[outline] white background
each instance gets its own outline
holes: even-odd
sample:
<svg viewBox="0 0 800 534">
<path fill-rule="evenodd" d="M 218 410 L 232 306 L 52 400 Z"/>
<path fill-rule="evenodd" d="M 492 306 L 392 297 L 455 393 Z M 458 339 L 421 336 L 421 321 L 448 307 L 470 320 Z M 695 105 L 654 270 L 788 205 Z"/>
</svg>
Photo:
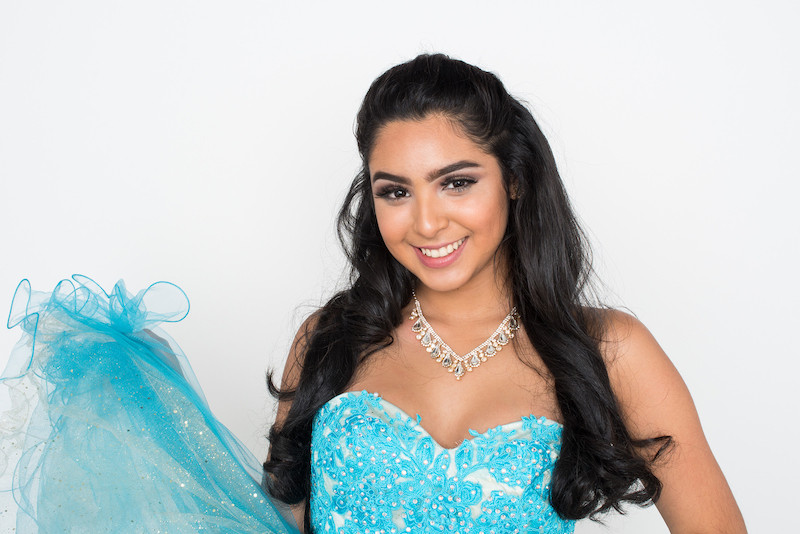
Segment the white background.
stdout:
<svg viewBox="0 0 800 534">
<path fill-rule="evenodd" d="M 626 306 L 648 325 L 677 365 L 693 393 L 708 436 L 752 532 L 792 531 L 798 473 L 797 447 L 798 271 L 800 105 L 798 8 L 795 2 L 496 2 L 294 2 L 18 2 L 0 1 L 0 296 L 7 302 L 22 277 L 43 291 L 73 273 L 84 273 L 108 288 L 121 277 L 134 292 L 158 280 L 171 280 L 188 292 L 193 308 L 185 322 L 167 327 L 191 359 L 214 412 L 261 457 L 273 408 L 264 388 L 265 368 L 281 367 L 287 345 L 300 320 L 341 282 L 341 256 L 333 237 L 333 215 L 359 163 L 351 130 L 359 102 L 372 80 L 384 70 L 421 52 L 442 51 L 498 73 L 512 93 L 528 101 L 549 137 L 574 203 L 596 246 L 596 262 L 613 304 Z M 666 532 L 654 508 L 609 521 L 608 532 Z M 0 352 L 8 354 L 20 333 L 0 332 Z M 578 532 L 604 531 L 587 523 Z"/>
</svg>

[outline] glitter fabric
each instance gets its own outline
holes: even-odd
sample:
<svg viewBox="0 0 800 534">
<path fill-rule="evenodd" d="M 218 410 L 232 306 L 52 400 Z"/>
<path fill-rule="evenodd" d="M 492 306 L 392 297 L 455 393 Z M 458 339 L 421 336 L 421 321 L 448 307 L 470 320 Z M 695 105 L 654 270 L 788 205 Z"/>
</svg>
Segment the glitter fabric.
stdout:
<svg viewBox="0 0 800 534">
<path fill-rule="evenodd" d="M 312 478 L 311 523 L 316 533 L 359 534 L 422 533 L 573 533 L 574 522 L 560 519 L 549 503 L 549 480 L 560 449 L 561 426 L 545 418 L 525 417 L 516 422 L 496 427 L 482 434 L 472 432 L 473 438 L 452 449 L 441 448 L 421 426 L 419 417 L 413 418 L 375 394 L 350 392 L 335 397 L 324 406 L 315 417 L 312 440 Z"/>
<path fill-rule="evenodd" d="M 16 534 L 51 533 L 282 533 L 295 532 L 260 487 L 261 471 L 259 463 L 212 415 L 184 355 L 157 324 L 182 319 L 188 311 L 188 301 L 180 288 L 160 281 L 133 297 L 120 281 L 109 295 L 88 278 L 78 276 L 60 283 L 52 293 L 31 292 L 26 280 L 19 285 L 12 307 L 8 327 L 19 325 L 24 333 L 11 358 L 1 383 L 7 406 L 0 422 L 0 528 Z"/>
</svg>

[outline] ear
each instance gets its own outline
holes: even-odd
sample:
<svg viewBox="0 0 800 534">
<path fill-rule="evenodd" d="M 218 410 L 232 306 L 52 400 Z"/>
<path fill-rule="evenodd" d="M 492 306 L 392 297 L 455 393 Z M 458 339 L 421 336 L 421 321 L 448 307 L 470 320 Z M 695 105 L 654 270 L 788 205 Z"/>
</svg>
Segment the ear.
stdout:
<svg viewBox="0 0 800 534">
<path fill-rule="evenodd" d="M 520 198 L 520 188 L 518 180 L 513 177 L 509 184 L 509 188 L 508 192 L 510 200 L 516 200 Z"/>
</svg>

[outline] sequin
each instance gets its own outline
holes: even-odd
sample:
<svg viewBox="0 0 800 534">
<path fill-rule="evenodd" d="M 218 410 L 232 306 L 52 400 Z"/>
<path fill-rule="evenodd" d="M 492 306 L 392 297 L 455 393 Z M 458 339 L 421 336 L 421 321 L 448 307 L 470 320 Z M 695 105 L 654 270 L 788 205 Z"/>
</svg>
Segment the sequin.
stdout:
<svg viewBox="0 0 800 534">
<path fill-rule="evenodd" d="M 24 283 L 17 295 L 27 303 L 20 308 L 27 315 L 21 324 L 25 338 L 36 339 L 36 345 L 19 344 L 23 358 L 9 361 L 24 362 L 22 369 L 7 368 L 0 386 L 18 389 L 16 384 L 35 386 L 36 404 L 30 404 L 29 420 L 5 417 L 0 447 L 6 457 L 5 440 L 21 437 L 17 455 L 24 460 L 6 472 L 3 482 L 14 488 L 3 495 L 18 497 L 14 508 L 2 506 L 3 532 L 112 532 L 185 533 L 189 532 L 294 533 L 260 487 L 262 476 L 260 465 L 211 414 L 185 357 L 175 346 L 152 341 L 166 335 L 155 327 L 160 321 L 183 317 L 188 309 L 184 293 L 171 284 L 159 283 L 133 297 L 121 282 L 108 293 L 87 278 L 75 276 L 75 283 L 62 281 L 52 294 L 32 293 Z M 144 305 L 149 290 L 158 290 L 159 311 L 147 311 Z"/>
<path fill-rule="evenodd" d="M 560 519 L 548 502 L 550 473 L 557 459 L 560 446 L 561 426 L 544 418 L 526 417 L 516 422 L 500 426 L 483 433 L 472 432 L 473 438 L 452 449 L 443 448 L 427 433 L 416 417 L 411 417 L 376 395 L 364 392 L 341 394 L 322 407 L 315 419 L 312 438 L 312 473 L 311 522 L 315 531 L 351 534 L 366 532 L 507 533 L 518 532 L 573 533 L 574 522 Z M 370 451 L 360 457 L 356 451 Z"/>
</svg>

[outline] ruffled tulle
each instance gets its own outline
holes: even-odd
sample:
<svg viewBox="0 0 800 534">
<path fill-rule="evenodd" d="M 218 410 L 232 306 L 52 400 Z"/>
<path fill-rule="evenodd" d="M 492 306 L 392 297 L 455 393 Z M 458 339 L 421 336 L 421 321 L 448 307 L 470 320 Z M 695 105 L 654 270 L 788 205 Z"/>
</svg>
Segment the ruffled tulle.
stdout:
<svg viewBox="0 0 800 534">
<path fill-rule="evenodd" d="M 157 325 L 182 320 L 189 311 L 188 299 L 178 286 L 160 281 L 132 297 L 120 281 L 109 294 L 87 277 L 77 276 L 59 283 L 52 293 L 32 292 L 26 279 L 20 283 L 14 296 L 8 327 L 21 326 L 24 335 L 14 350 L 1 380 L 4 412 L 0 424 L 0 525 L 18 534 L 62 532 L 81 533 L 181 533 L 198 532 L 231 533 L 295 532 L 286 509 L 272 503 L 261 487 L 261 467 L 255 459 L 211 413 L 183 352 Z"/>
</svg>

